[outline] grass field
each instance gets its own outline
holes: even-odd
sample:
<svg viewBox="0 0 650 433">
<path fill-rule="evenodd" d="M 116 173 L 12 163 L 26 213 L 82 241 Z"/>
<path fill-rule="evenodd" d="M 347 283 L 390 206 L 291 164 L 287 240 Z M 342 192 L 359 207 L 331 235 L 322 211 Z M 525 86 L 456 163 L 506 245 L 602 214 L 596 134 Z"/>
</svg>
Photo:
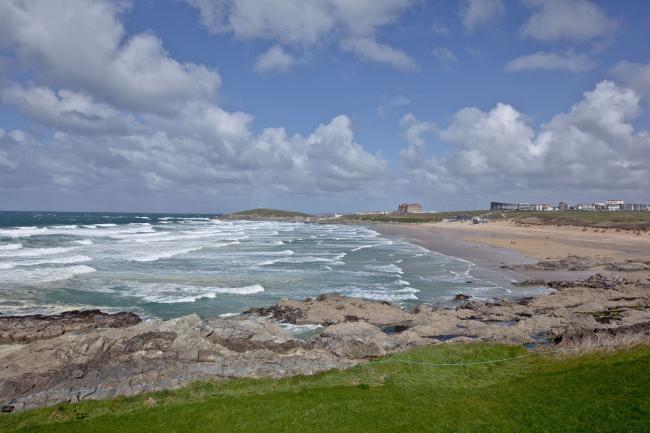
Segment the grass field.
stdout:
<svg viewBox="0 0 650 433">
<path fill-rule="evenodd" d="M 650 212 L 599 212 L 577 211 L 564 211 L 560 212 L 514 211 L 503 212 L 499 211 L 463 211 L 428 213 L 403 215 L 346 215 L 343 219 L 351 221 L 380 222 L 423 223 L 439 222 L 455 216 L 464 215 L 472 217 L 477 216 L 493 220 L 503 220 L 507 219 L 526 224 L 557 225 L 568 225 L 584 227 L 607 228 L 626 230 L 650 230 Z"/>
<path fill-rule="evenodd" d="M 258 209 L 253 209 L 241 211 L 225 215 L 222 217 L 229 218 L 243 219 L 248 218 L 258 219 L 269 218 L 285 218 L 289 219 L 294 218 L 306 218 L 311 216 L 311 215 L 299 212 L 265 208 L 256 208 Z"/>
<path fill-rule="evenodd" d="M 0 416 L 0 431 L 7 432 L 334 432 L 649 432 L 650 425 L 650 347 L 642 346 L 616 353 L 596 353 L 583 356 L 558 358 L 553 355 L 541 355 L 493 364 L 457 367 L 413 365 L 384 361 L 309 377 L 298 377 L 281 380 L 232 380 L 196 384 L 183 389 L 99 402 L 88 402 Z M 393 358 L 436 363 L 500 359 L 525 353 L 521 347 L 486 344 L 455 344 L 426 347 L 397 355 Z"/>
</svg>

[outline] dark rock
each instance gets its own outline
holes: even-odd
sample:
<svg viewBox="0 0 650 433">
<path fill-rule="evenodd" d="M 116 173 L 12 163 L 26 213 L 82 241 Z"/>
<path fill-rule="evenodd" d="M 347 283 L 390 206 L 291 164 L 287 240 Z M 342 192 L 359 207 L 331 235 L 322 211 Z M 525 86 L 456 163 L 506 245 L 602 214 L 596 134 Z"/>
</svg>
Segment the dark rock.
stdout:
<svg viewBox="0 0 650 433">
<path fill-rule="evenodd" d="M 277 304 L 266 308 L 252 308 L 246 311 L 245 314 L 251 314 L 263 317 L 270 316 L 275 320 L 288 323 L 294 324 L 298 321 L 304 319 L 304 312 L 303 310 L 286 305 L 281 305 Z M 316 299 L 320 301 L 322 296 L 324 301 L 326 295 L 321 295 Z"/>
<path fill-rule="evenodd" d="M 55 315 L 10 316 L 0 317 L 0 344 L 13 343 L 25 343 L 38 340 L 53 338 L 72 331 L 84 333 L 94 329 L 105 328 L 126 328 L 137 324 L 142 321 L 136 314 L 129 312 L 121 312 L 113 314 L 105 313 L 99 310 L 74 310 Z"/>
<path fill-rule="evenodd" d="M 464 294 L 460 293 L 462 294 L 458 294 L 453 297 L 453 301 L 466 301 L 470 299 L 471 297 L 471 296 Z"/>
</svg>

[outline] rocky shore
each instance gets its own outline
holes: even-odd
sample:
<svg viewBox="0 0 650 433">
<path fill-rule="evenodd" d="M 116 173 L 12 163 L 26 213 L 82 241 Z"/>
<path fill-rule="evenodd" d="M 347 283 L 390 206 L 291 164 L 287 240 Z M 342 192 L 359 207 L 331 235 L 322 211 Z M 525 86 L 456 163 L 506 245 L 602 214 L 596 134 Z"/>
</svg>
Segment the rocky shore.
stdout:
<svg viewBox="0 0 650 433">
<path fill-rule="evenodd" d="M 560 268 L 570 267 L 597 268 L 600 273 L 579 281 L 528 281 L 519 284 L 548 285 L 553 292 L 533 298 L 480 300 L 461 294 L 456 297 L 454 306 L 445 308 L 422 304 L 409 312 L 393 304 L 327 294 L 302 301 L 284 299 L 272 306 L 252 309 L 236 317 L 202 318 L 192 315 L 166 321 L 142 321 L 132 313 L 107 314 L 98 311 L 70 312 L 54 316 L 0 317 L 0 367 L 0 398 L 5 412 L 55 404 L 59 402 L 98 399 L 178 387 L 193 381 L 229 377 L 281 377 L 346 368 L 376 357 L 423 345 L 480 341 L 528 345 L 576 345 L 597 340 L 610 341 L 633 335 L 636 341 L 650 340 L 650 273 L 639 264 L 604 263 L 573 257 L 565 260 L 545 263 L 536 266 Z M 310 338 L 299 338 L 280 323 L 295 325 L 320 325 Z"/>
</svg>

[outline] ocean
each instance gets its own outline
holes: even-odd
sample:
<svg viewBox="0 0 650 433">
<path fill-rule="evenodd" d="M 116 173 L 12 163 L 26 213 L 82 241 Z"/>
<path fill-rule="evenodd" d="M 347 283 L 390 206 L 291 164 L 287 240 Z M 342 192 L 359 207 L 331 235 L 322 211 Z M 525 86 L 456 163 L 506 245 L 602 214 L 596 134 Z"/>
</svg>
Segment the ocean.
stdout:
<svg viewBox="0 0 650 433">
<path fill-rule="evenodd" d="M 239 313 L 250 307 L 269 305 L 285 297 L 299 299 L 335 292 L 345 295 L 395 302 L 408 306 L 423 302 L 447 304 L 458 292 L 484 297 L 507 296 L 510 291 L 506 280 L 486 281 L 471 276 L 473 264 L 464 260 L 443 255 L 406 242 L 390 239 L 369 228 L 357 225 L 296 223 L 268 221 L 237 221 L 213 219 L 212 215 L 38 212 L 0 212 L 0 311 L 1 315 L 50 314 L 72 309 L 100 308 L 105 311 L 133 311 L 146 318 L 171 318 L 193 313 L 206 317 Z"/>
</svg>

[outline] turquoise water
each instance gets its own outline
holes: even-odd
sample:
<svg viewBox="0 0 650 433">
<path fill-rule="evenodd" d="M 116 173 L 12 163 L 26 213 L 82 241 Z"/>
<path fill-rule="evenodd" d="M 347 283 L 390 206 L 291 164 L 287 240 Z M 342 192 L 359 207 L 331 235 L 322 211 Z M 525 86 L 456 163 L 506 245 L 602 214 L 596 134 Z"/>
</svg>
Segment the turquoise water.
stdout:
<svg viewBox="0 0 650 433">
<path fill-rule="evenodd" d="M 509 288 L 502 283 L 478 280 L 470 275 L 473 263 L 442 255 L 405 242 L 389 239 L 366 227 L 351 225 L 219 220 L 207 215 L 194 215 L 0 212 L 0 314 L 52 313 L 73 308 L 100 308 L 108 311 L 129 310 L 147 317 L 170 318 L 192 313 L 208 316 L 241 312 L 249 307 L 271 304 L 284 297 L 300 299 L 330 292 L 407 304 L 423 302 L 445 303 L 460 292 L 486 297 L 507 295 Z"/>
</svg>

